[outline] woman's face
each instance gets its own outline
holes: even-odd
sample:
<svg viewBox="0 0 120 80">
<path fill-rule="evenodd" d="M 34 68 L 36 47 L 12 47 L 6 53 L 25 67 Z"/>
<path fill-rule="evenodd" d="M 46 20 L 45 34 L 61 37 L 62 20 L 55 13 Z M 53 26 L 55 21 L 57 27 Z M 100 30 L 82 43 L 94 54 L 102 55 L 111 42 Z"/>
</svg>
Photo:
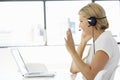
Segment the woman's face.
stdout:
<svg viewBox="0 0 120 80">
<path fill-rule="evenodd" d="M 86 33 L 90 34 L 92 30 L 92 27 L 91 29 L 92 25 L 91 27 L 89 23 L 88 24 L 88 19 L 81 15 L 79 15 L 79 22 L 80 20 L 79 28 L 86 32 Z"/>
</svg>

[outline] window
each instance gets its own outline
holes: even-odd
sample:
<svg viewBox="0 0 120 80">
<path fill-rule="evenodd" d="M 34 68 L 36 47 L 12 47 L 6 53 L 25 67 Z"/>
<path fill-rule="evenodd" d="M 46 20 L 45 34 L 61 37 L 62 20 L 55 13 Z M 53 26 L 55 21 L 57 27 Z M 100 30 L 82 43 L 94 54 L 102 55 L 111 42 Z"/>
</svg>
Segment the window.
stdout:
<svg viewBox="0 0 120 80">
<path fill-rule="evenodd" d="M 63 45 L 64 43 L 64 39 L 67 28 L 70 27 L 72 30 L 76 45 L 79 41 L 79 34 L 80 32 L 78 31 L 79 27 L 78 24 L 79 26 L 79 19 L 78 12 L 80 9 L 82 7 L 92 1 L 46 1 L 46 19 L 47 23 L 46 21 L 47 27 L 46 25 L 47 29 L 46 28 L 47 32 L 47 41 L 48 45 Z"/>
<path fill-rule="evenodd" d="M 113 35 L 118 36 L 120 37 L 120 32 L 118 28 L 119 28 L 120 24 L 119 20 L 120 22 L 120 4 L 119 0 L 115 0 L 117 1 L 97 1 L 95 2 L 103 6 L 106 12 L 106 15 L 108 19 L 109 23 L 109 30 L 111 30 Z"/>
<path fill-rule="evenodd" d="M 43 2 L 41 1 L 10 1 L 12 2 L 9 1 L 5 2 L 0 2 L 0 23 L 1 21 L 0 26 L 0 43 L 4 45 L 16 46 L 17 45 L 30 45 L 28 44 L 34 45 L 32 44 L 38 45 L 42 45 L 44 42 L 43 38 L 44 30 L 44 19 L 43 6 Z"/>
<path fill-rule="evenodd" d="M 120 25 L 119 20 L 120 22 L 120 4 L 119 0 L 113 1 L 109 0 L 111 1 L 105 0 L 107 1 L 91 0 L 79 0 L 81 1 L 75 0 L 61 0 L 57 1 L 53 0 L 46 0 L 34 1 L 30 0 L 32 1 L 12 1 L 0 2 L 0 43 L 3 44 L 8 45 L 8 44 L 16 46 L 19 45 L 43 45 L 47 42 L 46 46 L 47 45 L 64 45 L 64 38 L 66 34 L 66 31 L 68 27 L 72 29 L 73 37 L 75 41 L 75 45 L 79 43 L 81 31 L 79 31 L 79 18 L 78 11 L 85 5 L 93 1 L 100 4 L 105 8 L 106 14 L 107 17 L 109 21 L 110 27 L 108 30 L 111 30 L 114 36 L 120 37 L 120 32 L 118 28 Z M 46 11 L 46 13 L 44 13 L 44 8 Z M 45 5 L 42 3 L 45 2 Z M 46 33 L 45 31 L 46 28 Z"/>
</svg>

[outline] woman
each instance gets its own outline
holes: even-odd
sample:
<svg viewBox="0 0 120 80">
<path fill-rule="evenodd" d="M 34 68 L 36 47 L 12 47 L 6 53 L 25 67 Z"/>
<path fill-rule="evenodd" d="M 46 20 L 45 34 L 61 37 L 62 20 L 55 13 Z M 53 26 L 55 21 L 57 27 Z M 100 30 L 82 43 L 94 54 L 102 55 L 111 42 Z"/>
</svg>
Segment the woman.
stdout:
<svg viewBox="0 0 120 80">
<path fill-rule="evenodd" d="M 73 60 L 72 62 L 70 71 L 73 73 L 77 73 L 80 72 L 82 73 L 85 80 L 94 80 L 94 79 L 99 71 L 103 70 L 107 70 L 106 71 L 102 80 L 110 80 L 110 76 L 111 76 L 114 70 L 118 64 L 120 55 L 119 49 L 117 43 L 112 36 L 111 32 L 106 30 L 109 26 L 104 9 L 99 4 L 95 3 L 91 3 L 83 7 L 79 12 L 79 18 L 80 22 L 79 26 L 82 30 L 82 33 L 80 43 L 78 46 L 77 51 L 75 48 L 74 42 L 70 28 L 66 33 L 67 37 L 66 35 L 65 42 L 66 48 L 70 54 Z M 90 39 L 93 39 L 93 43 L 94 42 L 91 46 L 89 50 L 88 55 L 86 59 L 86 63 L 82 58 L 85 47 Z"/>
</svg>

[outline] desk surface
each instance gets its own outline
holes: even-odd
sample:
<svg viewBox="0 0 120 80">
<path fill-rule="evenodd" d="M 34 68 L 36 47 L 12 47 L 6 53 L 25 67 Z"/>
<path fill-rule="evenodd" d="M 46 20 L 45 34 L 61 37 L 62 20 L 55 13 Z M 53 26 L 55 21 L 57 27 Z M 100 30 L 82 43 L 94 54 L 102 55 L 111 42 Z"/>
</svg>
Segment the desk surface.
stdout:
<svg viewBox="0 0 120 80">
<path fill-rule="evenodd" d="M 82 80 L 82 74 L 78 73 L 80 74 L 75 75 L 71 75 L 71 74 L 67 68 L 67 71 L 65 67 L 63 70 L 63 67 L 55 67 L 60 65 L 52 65 L 54 66 L 50 65 L 53 66 L 49 68 L 55 69 L 54 70 L 56 73 L 55 77 L 43 77 L 29 78 L 24 78 L 20 73 L 19 71 L 18 73 L 18 67 L 17 67 L 15 62 L 12 56 L 11 55 L 10 50 L 5 48 L 4 49 L 0 49 L 0 80 Z M 119 68 L 116 73 L 118 74 L 115 75 L 115 79 L 113 80 L 120 80 L 120 76 L 119 78 L 120 72 L 120 68 Z"/>
<path fill-rule="evenodd" d="M 56 75 L 53 77 L 42 77 L 28 78 L 24 78 L 20 73 L 18 70 L 18 68 L 11 54 L 9 49 L 7 49 L 3 48 L 5 49 L 0 49 L 0 80 L 78 80 L 73 78 L 77 75 L 71 75 L 71 73 L 67 70 L 69 69 L 65 70 L 65 68 L 63 71 L 63 67 L 57 68 L 59 67 L 55 67 L 59 65 L 52 65 L 55 66 L 51 68 L 53 69 L 54 68 L 55 73 L 56 71 Z M 78 79 L 81 80 L 83 79 Z"/>
<path fill-rule="evenodd" d="M 35 77 L 29 78 L 25 78 L 18 72 L 14 73 L 16 72 L 7 72 L 9 73 L 2 72 L 2 74 L 0 73 L 1 74 L 0 79 L 1 80 L 82 80 L 81 74 L 79 77 L 77 77 L 78 75 L 67 73 L 69 72 L 57 72 L 55 76 L 53 77 Z"/>
</svg>

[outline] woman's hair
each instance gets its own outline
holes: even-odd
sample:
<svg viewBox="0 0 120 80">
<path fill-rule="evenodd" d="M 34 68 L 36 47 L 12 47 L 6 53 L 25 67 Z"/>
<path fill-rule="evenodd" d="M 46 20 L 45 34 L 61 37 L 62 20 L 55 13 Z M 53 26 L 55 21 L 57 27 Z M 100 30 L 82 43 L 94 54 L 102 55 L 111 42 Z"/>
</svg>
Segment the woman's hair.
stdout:
<svg viewBox="0 0 120 80">
<path fill-rule="evenodd" d="M 95 17 L 96 18 L 97 22 L 95 26 L 96 29 L 99 30 L 104 30 L 108 28 L 109 26 L 107 18 L 103 18 L 104 17 L 106 17 L 106 14 L 104 9 L 103 8 L 103 7 L 96 3 L 91 3 L 85 6 L 79 11 L 79 15 L 81 15 L 85 17 L 86 18 Z M 104 19 L 97 19 L 98 18 L 102 18 Z"/>
</svg>

